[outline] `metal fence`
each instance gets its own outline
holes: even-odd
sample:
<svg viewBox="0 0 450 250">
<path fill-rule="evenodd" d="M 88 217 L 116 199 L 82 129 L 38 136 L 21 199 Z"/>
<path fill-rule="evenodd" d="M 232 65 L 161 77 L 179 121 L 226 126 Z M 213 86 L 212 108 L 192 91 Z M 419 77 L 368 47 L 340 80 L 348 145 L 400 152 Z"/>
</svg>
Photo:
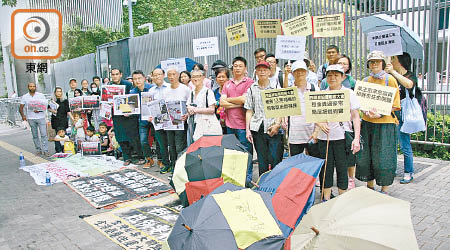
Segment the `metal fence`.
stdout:
<svg viewBox="0 0 450 250">
<path fill-rule="evenodd" d="M 21 118 L 19 111 L 20 102 L 20 98 L 0 98 L 0 122 L 6 123 L 11 126 L 18 126 L 18 122 L 22 119 Z"/>
</svg>

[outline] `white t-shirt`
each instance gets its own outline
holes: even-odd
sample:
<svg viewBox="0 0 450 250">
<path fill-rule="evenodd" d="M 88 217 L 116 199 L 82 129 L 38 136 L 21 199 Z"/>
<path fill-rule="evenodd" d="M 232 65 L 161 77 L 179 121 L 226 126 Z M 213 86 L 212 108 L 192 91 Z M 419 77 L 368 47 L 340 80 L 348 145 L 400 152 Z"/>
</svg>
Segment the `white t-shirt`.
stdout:
<svg viewBox="0 0 450 250">
<path fill-rule="evenodd" d="M 329 134 L 329 140 L 341 140 L 345 138 L 344 132 L 347 131 L 352 131 L 351 126 L 351 121 L 347 122 L 342 122 L 342 127 L 340 122 L 328 122 L 328 126 L 330 131 Z M 346 88 L 342 85 L 341 90 L 348 90 L 350 93 L 350 110 L 356 110 L 360 108 L 360 104 L 353 90 Z M 327 136 L 321 129 L 318 136 L 319 141 L 320 140 L 327 140 Z M 325 89 L 329 91 L 329 88 Z M 348 115 L 351 117 L 351 114 Z"/>
<path fill-rule="evenodd" d="M 86 136 L 85 135 L 84 129 L 83 126 L 83 119 L 80 118 L 75 124 L 74 126 L 79 128 L 76 129 L 76 132 L 77 130 L 75 138 L 79 140 L 83 140 L 84 141 Z M 79 127 L 80 126 L 82 127 Z"/>
<path fill-rule="evenodd" d="M 298 93 L 301 109 L 301 114 L 303 115 L 297 116 L 290 116 L 289 121 L 289 144 L 303 144 L 308 142 L 314 130 L 314 123 L 306 123 L 306 118 L 305 116 L 306 112 L 305 105 L 304 94 L 305 93 L 311 90 L 311 86 L 308 82 L 304 93 L 298 88 Z"/>
<path fill-rule="evenodd" d="M 61 138 L 58 134 L 57 136 L 56 134 L 55 139 L 59 139 L 60 140 L 56 140 L 60 142 L 61 146 L 64 146 L 64 143 L 67 141 L 69 141 L 69 137 L 66 135 L 65 134 L 64 138 Z M 61 140 L 62 139 L 64 140 Z"/>
<path fill-rule="evenodd" d="M 213 104 L 217 103 L 216 102 L 214 94 L 211 90 L 204 86 L 203 87 L 200 91 L 196 97 L 195 94 L 195 90 L 192 90 L 189 96 L 187 103 L 188 106 L 192 103 L 196 104 L 196 107 L 201 108 L 206 108 Z M 206 104 L 206 93 L 208 93 L 208 95 L 207 106 Z M 195 114 L 195 121 L 197 120 L 197 116 Z"/>
<path fill-rule="evenodd" d="M 45 106 L 45 110 L 47 110 L 47 108 L 48 102 L 43 94 L 38 92 L 34 92 L 36 93 L 32 96 L 28 93 L 22 96 L 21 100 L 21 104 L 25 105 L 24 108 L 26 114 L 26 118 L 29 119 L 40 119 L 45 118 L 46 113 L 45 111 L 36 113 L 34 112 L 32 107 L 41 103 L 43 104 L 47 103 Z"/>
<path fill-rule="evenodd" d="M 183 101 L 187 102 L 187 101 L 190 96 L 190 88 L 185 85 L 180 83 L 178 87 L 175 89 L 174 89 L 170 86 L 165 88 L 163 93 L 164 97 L 164 99 L 166 102 L 175 101 Z"/>
</svg>

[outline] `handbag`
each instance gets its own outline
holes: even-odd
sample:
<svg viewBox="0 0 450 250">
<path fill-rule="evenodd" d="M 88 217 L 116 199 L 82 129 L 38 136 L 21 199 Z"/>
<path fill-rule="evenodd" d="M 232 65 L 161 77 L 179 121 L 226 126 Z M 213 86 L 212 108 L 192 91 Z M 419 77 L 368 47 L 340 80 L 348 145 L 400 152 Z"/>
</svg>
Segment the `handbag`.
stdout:
<svg viewBox="0 0 450 250">
<path fill-rule="evenodd" d="M 406 96 L 401 102 L 402 112 L 402 118 L 403 124 L 399 131 L 410 134 L 426 130 L 426 126 L 423 117 L 422 110 L 418 102 L 417 98 L 415 96 L 411 99 L 407 93 Z M 415 87 L 412 92 L 415 93 Z"/>
<path fill-rule="evenodd" d="M 352 154 L 352 143 L 355 137 L 354 135 L 354 131 L 347 131 L 345 130 L 342 122 L 339 122 L 340 126 L 344 129 L 345 150 L 347 154 Z M 357 154 L 363 150 L 363 142 L 361 134 L 360 137 L 360 151 L 357 152 Z M 348 125 L 351 126 L 351 124 Z"/>
<path fill-rule="evenodd" d="M 193 140 L 195 141 L 199 139 L 201 137 L 205 135 L 222 135 L 222 128 L 219 121 L 215 115 L 216 114 L 196 114 L 196 121 L 195 128 L 193 136 Z M 207 90 L 205 100 L 205 107 L 208 107 L 208 94 L 209 90 Z M 192 95 L 191 98 L 193 98 Z"/>
</svg>

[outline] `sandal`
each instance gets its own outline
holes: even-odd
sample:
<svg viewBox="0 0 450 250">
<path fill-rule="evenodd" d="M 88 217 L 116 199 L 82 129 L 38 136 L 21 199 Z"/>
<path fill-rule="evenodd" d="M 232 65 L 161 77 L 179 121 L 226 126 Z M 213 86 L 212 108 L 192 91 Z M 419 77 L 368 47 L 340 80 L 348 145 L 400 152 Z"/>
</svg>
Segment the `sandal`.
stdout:
<svg viewBox="0 0 450 250">
<path fill-rule="evenodd" d="M 138 165 L 142 165 L 146 163 L 146 160 L 144 159 L 139 159 L 139 161 L 135 164 Z"/>
<path fill-rule="evenodd" d="M 130 165 L 132 162 L 131 160 L 126 160 L 126 162 L 125 160 L 123 165 L 126 166 Z"/>
</svg>

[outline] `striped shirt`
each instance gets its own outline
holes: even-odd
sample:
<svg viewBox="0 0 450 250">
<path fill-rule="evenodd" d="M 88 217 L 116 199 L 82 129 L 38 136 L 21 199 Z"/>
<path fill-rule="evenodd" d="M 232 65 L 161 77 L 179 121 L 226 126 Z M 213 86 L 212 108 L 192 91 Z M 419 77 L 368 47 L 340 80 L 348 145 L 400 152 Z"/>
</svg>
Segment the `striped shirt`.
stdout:
<svg viewBox="0 0 450 250">
<path fill-rule="evenodd" d="M 251 85 L 247 91 L 247 96 L 246 101 L 243 107 L 248 110 L 253 110 L 253 114 L 250 121 L 250 130 L 255 132 L 259 131 L 262 121 L 264 124 L 264 133 L 268 133 L 268 128 L 276 122 L 276 118 L 265 118 L 264 108 L 261 95 L 261 91 L 265 90 L 274 89 L 269 83 L 265 89 L 261 89 L 257 82 L 256 82 Z"/>
</svg>

